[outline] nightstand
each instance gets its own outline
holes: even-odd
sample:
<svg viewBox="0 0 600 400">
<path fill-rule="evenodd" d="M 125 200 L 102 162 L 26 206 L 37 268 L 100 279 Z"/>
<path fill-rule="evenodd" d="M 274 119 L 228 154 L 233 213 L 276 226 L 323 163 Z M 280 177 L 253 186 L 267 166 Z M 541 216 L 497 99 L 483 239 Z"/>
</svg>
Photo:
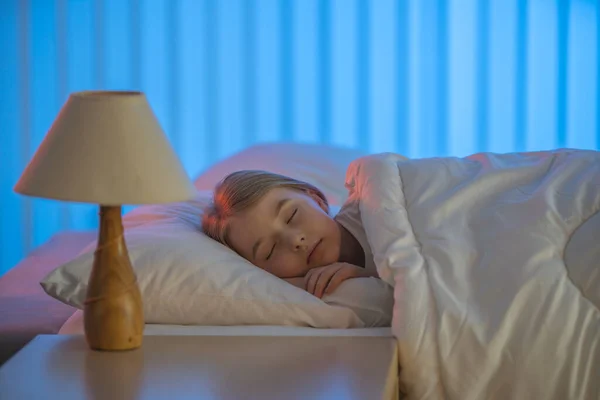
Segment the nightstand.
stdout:
<svg viewBox="0 0 600 400">
<path fill-rule="evenodd" d="M 397 347 L 395 339 L 378 337 L 313 337 L 169 336 L 145 336 L 143 345 L 140 349 L 122 352 L 98 352 L 89 350 L 83 335 L 39 335 L 0 368 L 0 399 L 14 400 L 51 399 L 71 400 L 92 399 L 173 399 L 299 399 L 324 400 L 345 399 L 368 400 L 398 398 L 398 366 Z"/>
</svg>

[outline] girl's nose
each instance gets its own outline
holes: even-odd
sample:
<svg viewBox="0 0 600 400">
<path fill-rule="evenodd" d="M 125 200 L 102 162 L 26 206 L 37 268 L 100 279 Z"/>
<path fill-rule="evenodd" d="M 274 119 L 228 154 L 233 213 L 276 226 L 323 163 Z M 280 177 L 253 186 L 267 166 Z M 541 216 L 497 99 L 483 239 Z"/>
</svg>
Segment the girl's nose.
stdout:
<svg viewBox="0 0 600 400">
<path fill-rule="evenodd" d="M 304 234 L 299 232 L 295 232 L 290 235 L 290 240 L 294 251 L 302 251 L 307 249 L 307 242 L 306 238 Z"/>
</svg>

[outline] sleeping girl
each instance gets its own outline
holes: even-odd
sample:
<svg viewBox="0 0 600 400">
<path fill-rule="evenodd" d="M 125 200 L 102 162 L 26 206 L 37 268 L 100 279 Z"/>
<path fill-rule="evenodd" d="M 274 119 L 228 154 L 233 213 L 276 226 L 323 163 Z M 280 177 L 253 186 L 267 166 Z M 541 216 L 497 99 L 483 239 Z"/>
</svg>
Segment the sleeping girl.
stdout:
<svg viewBox="0 0 600 400">
<path fill-rule="evenodd" d="M 445 157 L 410 160 L 392 153 L 370 155 L 351 162 L 344 183 L 349 192 L 347 201 L 335 218 L 330 217 L 328 204 L 322 192 L 313 186 L 283 176 L 257 171 L 237 172 L 227 177 L 216 189 L 213 208 L 204 216 L 203 226 L 206 233 L 264 270 L 298 285 L 319 297 L 336 289 L 343 280 L 373 275 L 394 288 L 392 331 L 398 340 L 402 384 L 410 398 L 534 398 L 539 399 L 598 398 L 600 357 L 600 152 L 563 149 L 549 152 L 502 154 L 482 153 L 463 158 Z"/>
<path fill-rule="evenodd" d="M 247 170 L 231 173 L 216 187 L 212 206 L 205 212 L 202 223 L 204 232 L 210 237 L 224 244 L 255 265 L 274 275 L 308 291 L 319 298 L 334 291 L 344 280 L 361 277 L 377 277 L 376 270 L 365 234 L 361 226 L 357 208 L 348 202 L 335 217 L 331 216 L 328 202 L 322 191 L 310 184 L 281 175 L 263 171 Z"/>
</svg>

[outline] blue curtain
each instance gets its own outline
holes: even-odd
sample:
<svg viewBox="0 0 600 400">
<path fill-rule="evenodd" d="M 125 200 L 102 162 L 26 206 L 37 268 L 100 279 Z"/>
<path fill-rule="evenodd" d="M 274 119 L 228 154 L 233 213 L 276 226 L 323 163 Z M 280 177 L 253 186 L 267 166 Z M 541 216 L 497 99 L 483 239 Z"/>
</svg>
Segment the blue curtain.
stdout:
<svg viewBox="0 0 600 400">
<path fill-rule="evenodd" d="M 125 89 L 145 91 L 159 119 L 189 173 L 192 177 L 205 167 L 253 143 L 279 140 L 327 143 L 363 149 L 370 152 L 395 151 L 411 157 L 462 155 L 483 151 L 505 152 L 571 147 L 597 149 L 600 143 L 598 58 L 600 6 L 592 0 L 376 0 L 0 0 L 0 275 L 12 267 L 25 255 L 60 230 L 96 228 L 97 207 L 19 197 L 11 190 L 71 91 L 90 89 Z"/>
</svg>

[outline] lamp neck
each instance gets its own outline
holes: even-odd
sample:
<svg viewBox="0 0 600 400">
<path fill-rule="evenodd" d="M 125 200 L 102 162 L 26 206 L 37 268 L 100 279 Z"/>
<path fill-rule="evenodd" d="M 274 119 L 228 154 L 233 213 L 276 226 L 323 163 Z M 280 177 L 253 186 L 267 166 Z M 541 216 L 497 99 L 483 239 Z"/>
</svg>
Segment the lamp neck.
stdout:
<svg viewBox="0 0 600 400">
<path fill-rule="evenodd" d="M 121 219 L 122 207 L 120 206 L 107 206 L 101 205 L 99 213 L 100 219 L 100 237 L 104 239 L 104 240 L 117 238 L 122 235 L 123 231 L 122 218 Z"/>
</svg>

